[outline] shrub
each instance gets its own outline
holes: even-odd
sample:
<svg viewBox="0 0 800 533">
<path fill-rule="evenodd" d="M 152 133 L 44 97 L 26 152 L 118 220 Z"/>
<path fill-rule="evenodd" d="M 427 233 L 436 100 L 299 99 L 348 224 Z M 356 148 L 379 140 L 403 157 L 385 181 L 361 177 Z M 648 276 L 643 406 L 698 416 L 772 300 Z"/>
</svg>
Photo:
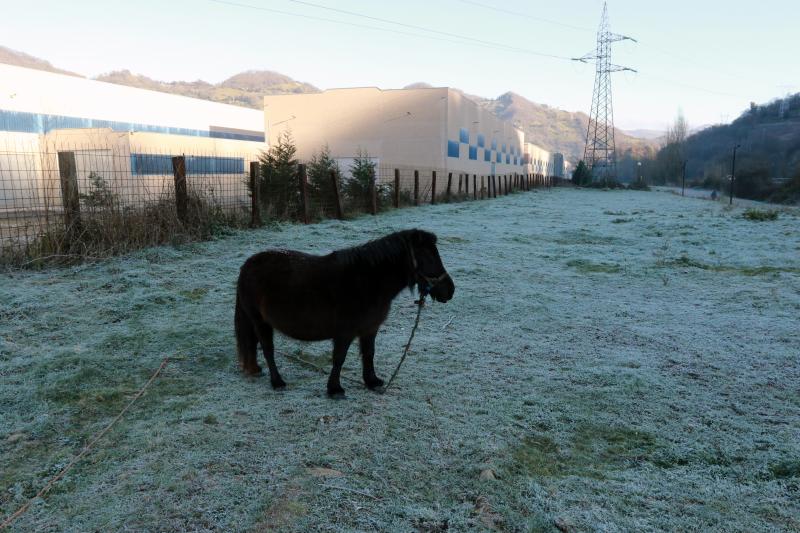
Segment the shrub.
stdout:
<svg viewBox="0 0 800 533">
<path fill-rule="evenodd" d="M 268 217 L 281 218 L 296 218 L 299 214 L 300 194 L 297 176 L 298 163 L 295 158 L 296 148 L 290 131 L 284 131 L 279 137 L 277 143 L 270 147 L 269 151 L 261 154 L 261 178 L 258 185 L 260 187 L 259 196 L 262 209 Z"/>
<path fill-rule="evenodd" d="M 755 221 L 761 221 L 776 220 L 779 215 L 778 211 L 774 210 L 762 210 L 754 208 L 749 208 L 744 212 L 743 217 L 748 220 Z"/>
<path fill-rule="evenodd" d="M 574 185 L 578 186 L 582 186 L 591 184 L 592 180 L 592 176 L 591 172 L 585 162 L 581 159 L 573 172 L 572 177 L 572 181 Z"/>
<path fill-rule="evenodd" d="M 371 188 L 372 184 L 375 179 L 376 165 L 369 156 L 367 151 L 359 149 L 357 157 L 354 159 L 350 169 L 351 176 L 342 185 L 342 189 L 344 194 L 352 208 L 356 210 L 369 210 L 371 202 Z"/>
<path fill-rule="evenodd" d="M 331 156 L 329 147 L 326 144 L 318 153 L 313 155 L 308 165 L 309 194 L 314 211 L 319 211 L 320 216 L 333 216 L 335 213 L 335 208 L 336 196 L 333 183 L 330 176 L 332 171 L 340 175 L 340 170 L 338 164 Z"/>
</svg>

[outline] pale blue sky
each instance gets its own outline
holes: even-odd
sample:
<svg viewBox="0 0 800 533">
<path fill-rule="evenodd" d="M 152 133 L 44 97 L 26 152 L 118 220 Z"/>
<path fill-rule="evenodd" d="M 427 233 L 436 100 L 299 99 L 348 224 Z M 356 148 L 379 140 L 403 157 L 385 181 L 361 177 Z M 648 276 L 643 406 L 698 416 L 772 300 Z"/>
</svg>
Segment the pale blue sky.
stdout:
<svg viewBox="0 0 800 533">
<path fill-rule="evenodd" d="M 435 30 L 439 34 L 328 11 L 291 0 L 184 0 L 94 1 L 0 0 L 0 44 L 47 59 L 57 66 L 91 76 L 122 67 L 161 80 L 203 79 L 214 83 L 247 68 L 275 70 L 322 88 L 370 85 L 393 89 L 417 81 L 460 88 L 470 93 L 493 97 L 510 90 L 537 102 L 572 111 L 589 111 L 595 67 L 536 55 L 530 52 L 577 58 L 593 49 L 603 0 L 563 0 L 547 2 L 512 0 L 406 0 L 402 2 L 350 0 L 307 0 L 312 3 Z M 757 3 L 713 0 L 676 0 L 668 2 L 610 0 L 609 8 L 612 31 L 636 37 L 641 43 L 617 43 L 614 49 L 614 62 L 638 69 L 640 74 L 616 73 L 613 84 L 616 122 L 622 128 L 665 128 L 681 107 L 692 126 L 734 119 L 752 101 L 765 102 L 790 90 L 800 93 L 800 3 L 796 0 L 763 0 Z M 239 4 L 346 22 L 341 24 L 233 5 Z M 456 35 L 502 46 L 459 41 Z M 520 15 L 486 8 L 476 4 L 494 6 Z"/>
</svg>

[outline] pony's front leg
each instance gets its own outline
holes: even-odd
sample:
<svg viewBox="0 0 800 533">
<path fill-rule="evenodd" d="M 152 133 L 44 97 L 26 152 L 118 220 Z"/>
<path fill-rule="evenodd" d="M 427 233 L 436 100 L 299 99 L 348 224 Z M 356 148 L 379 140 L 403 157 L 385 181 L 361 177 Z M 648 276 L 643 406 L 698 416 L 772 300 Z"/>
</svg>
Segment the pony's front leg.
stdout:
<svg viewBox="0 0 800 533">
<path fill-rule="evenodd" d="M 365 385 L 371 390 L 378 389 L 384 385 L 384 381 L 376 376 L 374 365 L 375 342 L 376 334 L 359 337 L 362 360 L 362 374 Z"/>
<path fill-rule="evenodd" d="M 341 386 L 340 381 L 340 373 L 353 338 L 346 339 L 338 338 L 333 340 L 333 365 L 327 386 L 327 392 L 330 397 L 340 399 L 344 397 L 345 391 Z"/>
</svg>

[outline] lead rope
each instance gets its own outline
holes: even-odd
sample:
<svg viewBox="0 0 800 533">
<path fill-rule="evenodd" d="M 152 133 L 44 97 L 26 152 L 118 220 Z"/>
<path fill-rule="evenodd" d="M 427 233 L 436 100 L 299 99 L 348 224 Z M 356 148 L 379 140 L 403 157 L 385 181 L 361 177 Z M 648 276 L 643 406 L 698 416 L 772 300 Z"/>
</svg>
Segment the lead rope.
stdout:
<svg viewBox="0 0 800 533">
<path fill-rule="evenodd" d="M 35 500 L 44 496 L 51 490 L 55 483 L 59 481 L 68 471 L 93 449 L 94 445 L 108 433 L 112 428 L 125 414 L 131 407 L 146 391 L 164 369 L 170 361 L 170 357 L 166 356 L 162 361 L 160 365 L 145 384 L 121 411 L 105 428 L 95 435 L 73 459 L 53 477 L 46 484 L 34 497 L 30 499 L 15 512 L 0 523 L 0 530 L 7 528 L 18 518 L 25 513 Z"/>
<path fill-rule="evenodd" d="M 397 375 L 402 365 L 408 354 L 414 336 L 419 324 L 421 313 L 425 303 L 426 291 L 420 293 L 420 299 L 416 302 L 418 306 L 417 313 L 414 325 L 407 343 L 405 346 L 402 356 L 396 368 L 381 392 L 381 394 L 386 394 L 393 381 Z"/>
</svg>

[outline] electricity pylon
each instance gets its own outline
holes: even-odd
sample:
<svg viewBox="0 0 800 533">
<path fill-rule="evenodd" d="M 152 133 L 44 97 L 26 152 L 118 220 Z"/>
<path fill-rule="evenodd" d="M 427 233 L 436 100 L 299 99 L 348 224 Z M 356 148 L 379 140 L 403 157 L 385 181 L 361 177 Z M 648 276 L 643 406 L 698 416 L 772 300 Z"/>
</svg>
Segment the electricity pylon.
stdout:
<svg viewBox="0 0 800 533">
<path fill-rule="evenodd" d="M 596 66 L 596 74 L 584 156 L 584 160 L 591 171 L 593 180 L 616 180 L 617 176 L 611 80 L 611 73 L 625 71 L 638 72 L 632 68 L 611 64 L 611 43 L 627 40 L 638 42 L 630 37 L 610 32 L 607 6 L 605 2 L 597 35 L 597 46 L 595 52 L 573 60 L 588 63 L 594 62 Z"/>
</svg>

